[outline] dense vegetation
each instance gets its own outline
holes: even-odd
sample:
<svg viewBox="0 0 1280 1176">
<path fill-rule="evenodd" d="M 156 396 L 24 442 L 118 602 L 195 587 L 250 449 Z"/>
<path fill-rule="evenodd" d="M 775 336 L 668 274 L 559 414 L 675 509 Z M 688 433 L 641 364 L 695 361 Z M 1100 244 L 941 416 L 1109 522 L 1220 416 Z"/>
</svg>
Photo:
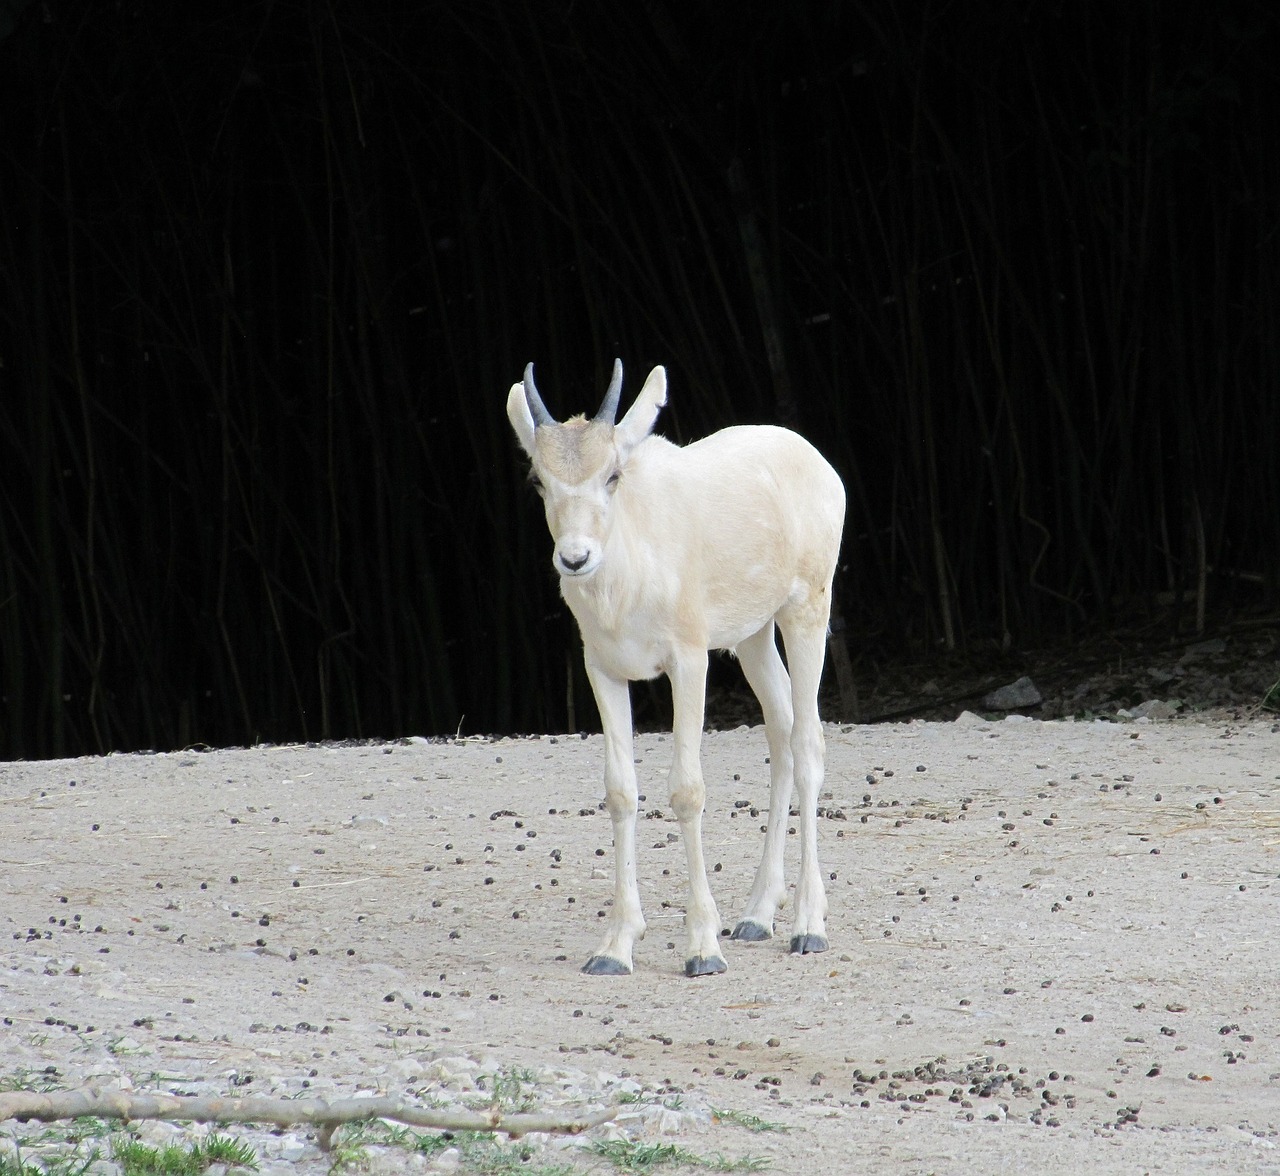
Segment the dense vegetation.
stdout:
<svg viewBox="0 0 1280 1176">
<path fill-rule="evenodd" d="M 1272 602 L 1280 561 L 1279 159 L 1272 110 L 1277 15 L 1265 0 L 1195 3 L 848 4 L 622 5 L 456 0 L 397 5 L 291 1 L 215 6 L 1 1 L 0 21 L 0 758 L 269 739 L 551 729 L 592 721 L 542 527 L 502 411 L 505 390 L 532 358 L 553 413 L 595 408 L 617 354 L 633 391 L 657 361 L 671 373 L 667 434 L 685 440 L 730 422 L 783 420 L 814 438 L 845 476 L 851 505 L 839 591 L 851 649 L 1012 648 L 1073 633 L 1165 599 L 1190 629 L 1209 611 Z"/>
</svg>

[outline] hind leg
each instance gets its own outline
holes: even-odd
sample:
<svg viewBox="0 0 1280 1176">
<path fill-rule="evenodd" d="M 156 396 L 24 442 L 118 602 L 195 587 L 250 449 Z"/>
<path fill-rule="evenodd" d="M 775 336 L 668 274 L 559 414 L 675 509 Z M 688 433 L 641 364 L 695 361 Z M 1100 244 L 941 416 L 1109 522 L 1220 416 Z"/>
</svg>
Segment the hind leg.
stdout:
<svg viewBox="0 0 1280 1176">
<path fill-rule="evenodd" d="M 781 614 L 779 620 L 786 644 L 791 679 L 794 716 L 790 742 L 794 761 L 794 772 L 801 836 L 801 851 L 790 946 L 791 953 L 804 954 L 828 950 L 825 924 L 827 901 L 820 871 L 817 847 L 817 803 L 824 779 L 825 743 L 818 710 L 818 695 L 824 660 L 828 608 L 811 603 L 796 610 L 796 615 Z M 829 600 L 828 592 L 820 600 L 824 606 Z"/>
<path fill-rule="evenodd" d="M 793 713 L 791 682 L 777 647 L 774 622 L 770 620 L 762 629 L 737 646 L 736 652 L 746 678 L 762 706 L 770 755 L 771 775 L 770 800 L 764 847 L 750 896 L 743 913 L 732 934 L 735 940 L 760 941 L 774 936 L 774 916 L 785 900 L 784 860 L 785 842 L 793 783 L 793 758 L 791 744 Z"/>
</svg>

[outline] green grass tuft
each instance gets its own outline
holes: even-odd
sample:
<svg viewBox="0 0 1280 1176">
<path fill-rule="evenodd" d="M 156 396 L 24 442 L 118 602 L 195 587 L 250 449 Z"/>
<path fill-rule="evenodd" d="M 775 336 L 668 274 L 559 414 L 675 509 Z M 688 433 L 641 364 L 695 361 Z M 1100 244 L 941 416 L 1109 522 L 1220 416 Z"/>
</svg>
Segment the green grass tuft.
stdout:
<svg viewBox="0 0 1280 1176">
<path fill-rule="evenodd" d="M 258 1165 L 256 1155 L 252 1148 L 240 1141 L 214 1133 L 203 1141 L 186 1146 L 174 1144 L 156 1148 L 131 1138 L 112 1144 L 112 1156 L 128 1176 L 200 1176 L 211 1165 L 218 1164 L 256 1171 Z"/>
</svg>

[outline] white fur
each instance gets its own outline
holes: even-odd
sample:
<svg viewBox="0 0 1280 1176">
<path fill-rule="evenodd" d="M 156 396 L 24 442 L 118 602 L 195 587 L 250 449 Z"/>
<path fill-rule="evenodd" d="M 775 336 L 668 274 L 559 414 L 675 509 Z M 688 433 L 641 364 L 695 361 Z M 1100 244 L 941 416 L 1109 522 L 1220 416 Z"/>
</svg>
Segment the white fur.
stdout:
<svg viewBox="0 0 1280 1176">
<path fill-rule="evenodd" d="M 507 412 L 544 499 L 562 593 L 581 627 L 586 665 L 604 727 L 606 804 L 613 822 L 616 868 L 614 904 L 602 942 L 583 969 L 595 973 L 630 973 L 633 944 L 645 931 L 636 881 L 635 835 L 637 796 L 628 683 L 666 673 L 672 683 L 675 750 L 669 797 L 682 831 L 689 871 L 687 974 L 723 971 L 719 917 L 707 881 L 700 833 L 705 794 L 700 759 L 708 649 L 733 650 L 763 708 L 771 762 L 770 808 L 763 857 L 734 939 L 772 937 L 774 916 L 784 900 L 783 853 L 793 782 L 798 792 L 802 844 L 790 948 L 798 952 L 826 950 L 826 899 L 818 865 L 816 807 L 824 772 L 824 745 L 817 700 L 845 503 L 843 484 L 831 466 L 798 434 L 772 426 L 733 426 L 683 448 L 650 433 L 667 395 L 665 370 L 657 366 L 618 426 L 581 419 L 535 426 L 522 383 L 511 387 Z M 775 625 L 784 636 L 790 675 L 776 648 Z"/>
</svg>

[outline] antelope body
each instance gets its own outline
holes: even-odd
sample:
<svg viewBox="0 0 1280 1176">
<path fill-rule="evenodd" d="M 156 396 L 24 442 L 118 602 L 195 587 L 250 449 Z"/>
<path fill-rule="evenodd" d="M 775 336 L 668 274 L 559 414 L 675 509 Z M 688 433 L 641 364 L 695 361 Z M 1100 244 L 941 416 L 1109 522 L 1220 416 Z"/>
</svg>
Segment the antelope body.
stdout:
<svg viewBox="0 0 1280 1176">
<path fill-rule="evenodd" d="M 613 380 L 597 417 L 555 422 L 536 391 L 531 364 L 508 396 L 507 413 L 544 502 L 561 592 L 580 626 L 587 670 L 605 730 L 605 801 L 614 827 L 615 897 L 603 940 L 582 969 L 589 974 L 629 974 L 633 946 L 646 930 L 636 882 L 635 838 L 637 803 L 629 682 L 667 674 L 672 684 L 674 757 L 670 778 L 670 805 L 680 825 L 689 873 L 685 972 L 692 977 L 726 970 L 718 939 L 720 920 L 706 877 L 701 831 L 705 794 L 700 758 L 709 649 L 733 651 L 763 708 L 771 767 L 770 805 L 764 849 L 749 899 L 731 937 L 752 942 L 773 937 L 775 914 L 784 902 L 783 854 L 793 785 L 800 799 L 800 864 L 790 942 L 793 954 L 826 951 L 826 898 L 818 864 L 816 806 L 824 774 L 824 740 L 818 712 L 818 693 L 845 507 L 844 486 L 835 471 L 808 442 L 788 429 L 738 425 L 681 448 L 651 432 L 666 399 L 666 370 L 655 366 L 629 412 L 615 425 L 623 372 L 615 360 Z M 788 657 L 784 667 L 774 630 L 781 630 Z"/>
</svg>

